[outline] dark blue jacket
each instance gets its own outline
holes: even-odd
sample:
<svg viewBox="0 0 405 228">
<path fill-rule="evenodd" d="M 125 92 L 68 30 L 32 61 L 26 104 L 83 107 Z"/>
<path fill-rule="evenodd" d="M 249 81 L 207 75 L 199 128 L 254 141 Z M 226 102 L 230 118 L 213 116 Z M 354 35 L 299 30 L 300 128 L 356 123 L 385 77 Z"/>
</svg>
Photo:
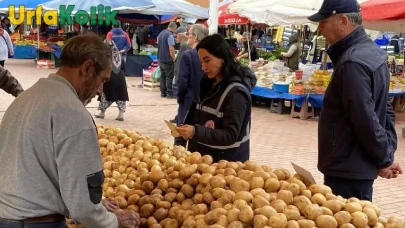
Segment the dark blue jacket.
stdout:
<svg viewBox="0 0 405 228">
<path fill-rule="evenodd" d="M 188 150 L 193 152 L 197 151 L 204 155 L 211 155 L 215 163 L 221 160 L 244 162 L 249 159 L 250 153 L 250 137 L 251 115 L 251 106 L 252 104 L 250 92 L 255 85 L 257 80 L 255 74 L 246 68 L 245 77 L 234 76 L 227 81 L 222 81 L 214 86 L 214 81 L 206 76 L 203 77 L 200 84 L 200 90 L 198 100 L 194 102 L 186 117 L 185 124 L 195 125 L 195 136 L 189 141 Z"/>
<path fill-rule="evenodd" d="M 397 147 L 397 136 L 394 128 L 395 118 L 392 106 L 388 101 L 388 97 L 390 77 L 386 62 L 387 56 L 367 35 L 363 27 L 359 27 L 349 35 L 329 48 L 328 53 L 334 65 L 334 72 L 330 83 L 325 93 L 323 106 L 318 126 L 318 145 L 319 149 L 318 162 L 318 168 L 324 175 L 343 178 L 369 180 L 377 178 L 378 169 L 385 168 L 391 165 L 394 160 L 394 153 Z"/>
</svg>

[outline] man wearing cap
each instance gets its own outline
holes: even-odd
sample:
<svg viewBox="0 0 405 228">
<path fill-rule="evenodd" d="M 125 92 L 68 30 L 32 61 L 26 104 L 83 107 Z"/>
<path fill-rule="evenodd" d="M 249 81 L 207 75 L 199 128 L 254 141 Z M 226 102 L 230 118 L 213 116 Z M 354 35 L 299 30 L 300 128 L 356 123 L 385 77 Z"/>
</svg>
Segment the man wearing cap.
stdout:
<svg viewBox="0 0 405 228">
<path fill-rule="evenodd" d="M 319 12 L 307 18 L 314 22 L 319 22 L 319 30 L 330 46 L 327 52 L 331 59 L 334 67 L 332 79 L 325 93 L 322 111 L 318 126 L 318 168 L 324 175 L 324 183 L 331 187 L 334 194 L 347 198 L 354 197 L 364 200 L 372 200 L 373 184 L 378 175 L 385 178 L 396 178 L 402 171 L 398 163 L 394 161 L 394 154 L 397 148 L 397 137 L 395 129 L 395 118 L 392 107 L 388 100 L 388 92 L 390 77 L 386 62 L 387 56 L 367 35 L 362 25 L 362 19 L 359 6 L 356 0 L 325 0 Z"/>
</svg>

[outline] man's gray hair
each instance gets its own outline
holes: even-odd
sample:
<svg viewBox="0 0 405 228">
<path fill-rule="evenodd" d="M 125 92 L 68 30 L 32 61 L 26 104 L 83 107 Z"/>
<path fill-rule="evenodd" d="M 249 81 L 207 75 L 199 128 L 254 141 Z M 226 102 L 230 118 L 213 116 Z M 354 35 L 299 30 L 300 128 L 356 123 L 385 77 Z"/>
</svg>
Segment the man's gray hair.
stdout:
<svg viewBox="0 0 405 228">
<path fill-rule="evenodd" d="M 343 14 L 347 16 L 350 22 L 357 26 L 363 25 L 362 24 L 362 16 L 360 12 L 357 12 L 353 13 L 349 13 Z"/>
<path fill-rule="evenodd" d="M 209 35 L 209 31 L 204 25 L 198 24 L 194 24 L 191 28 L 189 32 L 197 37 L 197 41 L 199 42 L 203 39 L 207 37 Z"/>
<path fill-rule="evenodd" d="M 177 29 L 177 23 L 172 21 L 172 22 L 169 23 L 168 28 Z"/>
</svg>

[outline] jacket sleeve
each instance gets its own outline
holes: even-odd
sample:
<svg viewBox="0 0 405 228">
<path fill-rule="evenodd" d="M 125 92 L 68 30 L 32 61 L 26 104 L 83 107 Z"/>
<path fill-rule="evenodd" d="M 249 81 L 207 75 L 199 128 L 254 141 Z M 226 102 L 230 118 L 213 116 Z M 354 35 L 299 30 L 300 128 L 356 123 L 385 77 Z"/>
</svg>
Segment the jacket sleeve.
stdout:
<svg viewBox="0 0 405 228">
<path fill-rule="evenodd" d="M 393 163 L 392 156 L 389 151 L 388 144 L 388 138 L 389 136 L 386 130 L 380 125 L 379 120 L 375 112 L 375 104 L 372 96 L 371 79 L 366 70 L 363 66 L 357 63 L 350 62 L 343 65 L 339 73 L 341 77 L 339 81 L 342 101 L 345 109 L 348 110 L 350 120 L 353 125 L 355 133 L 359 140 L 361 145 L 374 160 L 377 168 L 379 169 L 388 167 Z"/>
<path fill-rule="evenodd" d="M 123 33 L 124 33 L 126 41 L 126 46 L 125 44 L 124 48 L 127 52 L 131 47 L 132 46 L 131 44 L 131 40 L 127 32 L 124 31 Z"/>
<path fill-rule="evenodd" d="M 12 76 L 11 72 L 4 68 L 0 66 L 0 88 L 4 90 L 6 92 L 13 95 L 15 97 L 17 97 L 20 93 L 24 91 L 21 85 L 18 81 L 17 79 Z"/>
<path fill-rule="evenodd" d="M 112 40 L 112 32 L 111 31 L 107 33 L 106 38 L 106 39 L 111 40 Z"/>
<path fill-rule="evenodd" d="M 70 213 L 70 217 L 77 223 L 82 225 L 87 228 L 118 228 L 118 220 L 115 215 L 107 211 L 101 202 L 102 198 L 102 185 L 104 181 L 104 177 L 101 157 L 98 142 L 96 129 L 87 129 L 73 135 L 55 144 L 57 169 L 59 180 L 59 186 L 63 200 Z"/>
<path fill-rule="evenodd" d="M 186 95 L 189 82 L 189 78 L 191 65 L 190 60 L 189 53 L 185 52 L 181 53 L 179 65 L 177 82 L 178 90 L 178 95 L 177 93 L 178 99 L 178 103 L 183 102 Z"/>
<path fill-rule="evenodd" d="M 14 51 L 11 38 L 9 34 L 5 31 L 4 32 L 4 38 L 5 38 L 7 42 L 6 42 L 7 44 L 7 48 L 8 46 L 9 53 L 14 53 Z"/>
<path fill-rule="evenodd" d="M 216 146 L 229 146 L 235 143 L 240 133 L 244 118 L 245 118 L 248 103 L 248 99 L 245 93 L 238 91 L 230 97 L 225 107 L 223 119 L 223 129 L 215 129 L 207 128 L 199 124 L 195 125 L 195 133 L 193 139 L 194 140 L 204 144 Z"/>
</svg>

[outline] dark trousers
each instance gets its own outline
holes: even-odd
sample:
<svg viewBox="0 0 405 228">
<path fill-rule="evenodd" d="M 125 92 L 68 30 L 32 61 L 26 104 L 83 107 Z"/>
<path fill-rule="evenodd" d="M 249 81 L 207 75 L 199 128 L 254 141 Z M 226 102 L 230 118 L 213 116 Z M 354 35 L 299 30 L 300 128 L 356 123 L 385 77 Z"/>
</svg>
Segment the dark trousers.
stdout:
<svg viewBox="0 0 405 228">
<path fill-rule="evenodd" d="M 160 87 L 161 95 L 164 96 L 173 96 L 173 88 L 174 68 L 174 63 L 172 62 L 159 62 L 160 71 L 161 71 L 160 83 Z"/>
<path fill-rule="evenodd" d="M 4 67 L 5 61 L 5 60 L 1 61 L 0 62 L 0 66 Z"/>
<path fill-rule="evenodd" d="M 0 228 L 68 228 L 67 224 L 64 222 L 56 222 L 42 223 L 28 224 L 24 223 L 21 221 L 17 221 L 2 219 L 0 217 Z"/>
<path fill-rule="evenodd" d="M 347 199 L 353 197 L 355 197 L 361 200 L 365 200 L 372 201 L 373 190 L 373 186 L 374 180 L 362 180 L 348 179 L 328 176 L 324 176 L 324 184 L 330 187 L 335 195 L 339 195 Z"/>
</svg>

